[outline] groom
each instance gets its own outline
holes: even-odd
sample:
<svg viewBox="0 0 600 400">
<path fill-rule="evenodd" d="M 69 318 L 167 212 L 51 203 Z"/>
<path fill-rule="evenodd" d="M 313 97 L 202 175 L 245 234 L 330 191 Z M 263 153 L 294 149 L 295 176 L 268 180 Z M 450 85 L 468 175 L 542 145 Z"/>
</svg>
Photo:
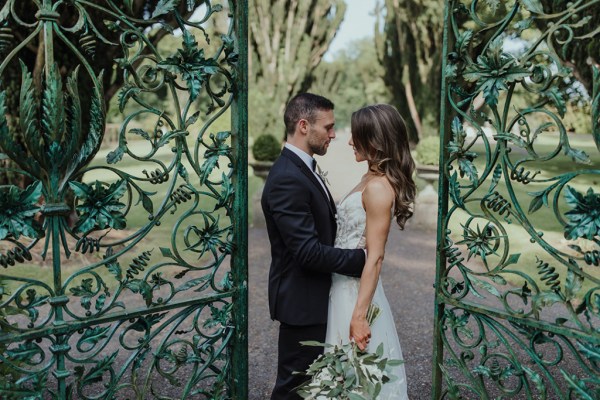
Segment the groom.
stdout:
<svg viewBox="0 0 600 400">
<path fill-rule="evenodd" d="M 324 97 L 308 93 L 302 93 L 292 98 L 286 107 L 284 118 L 287 140 L 279 158 L 275 162 L 269 173 L 264 189 L 261 202 L 271 246 L 272 259 L 269 276 L 269 305 L 271 318 L 280 321 L 277 378 L 271 399 L 301 399 L 293 390 L 307 379 L 302 375 L 293 375 L 294 370 L 304 372 L 312 362 L 324 350 L 319 347 L 301 346 L 299 342 L 309 340 L 325 342 L 331 272 L 360 277 L 365 261 L 365 252 L 360 249 L 345 250 L 333 248 L 336 232 L 336 210 L 334 201 L 325 184 L 315 171 L 316 163 L 312 155 L 325 155 L 331 140 L 335 137 L 333 103 Z"/>
</svg>

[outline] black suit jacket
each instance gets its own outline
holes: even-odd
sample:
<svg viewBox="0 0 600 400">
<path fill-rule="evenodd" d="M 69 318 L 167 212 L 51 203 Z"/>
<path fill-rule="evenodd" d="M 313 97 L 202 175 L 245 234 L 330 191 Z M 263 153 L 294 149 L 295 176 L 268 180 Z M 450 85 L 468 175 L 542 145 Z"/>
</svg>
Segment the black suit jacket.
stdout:
<svg viewBox="0 0 600 400">
<path fill-rule="evenodd" d="M 303 326 L 327 323 L 328 300 L 332 272 L 353 276 L 360 276 L 365 262 L 365 255 L 362 249 L 341 249 L 333 248 L 336 233 L 335 204 L 329 200 L 318 179 L 300 158 L 285 147 L 280 156 L 275 162 L 269 173 L 263 192 L 261 201 L 271 246 L 272 259 L 269 276 L 269 305 L 271 318 L 290 325 Z"/>
</svg>

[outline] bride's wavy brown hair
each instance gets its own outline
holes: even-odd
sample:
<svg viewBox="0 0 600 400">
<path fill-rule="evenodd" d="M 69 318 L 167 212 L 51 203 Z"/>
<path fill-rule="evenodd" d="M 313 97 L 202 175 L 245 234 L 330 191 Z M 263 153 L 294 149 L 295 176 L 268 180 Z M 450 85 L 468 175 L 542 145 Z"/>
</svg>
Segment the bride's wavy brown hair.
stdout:
<svg viewBox="0 0 600 400">
<path fill-rule="evenodd" d="M 352 114 L 351 123 L 352 139 L 357 152 L 367 158 L 370 171 L 386 176 L 394 190 L 395 196 L 395 202 L 394 215 L 399 226 L 403 229 L 406 222 L 413 214 L 413 204 L 416 194 L 416 186 L 412 178 L 415 168 L 415 164 L 410 153 L 407 129 L 404 121 L 399 112 L 393 106 L 385 104 L 376 104 L 359 109 Z"/>
</svg>

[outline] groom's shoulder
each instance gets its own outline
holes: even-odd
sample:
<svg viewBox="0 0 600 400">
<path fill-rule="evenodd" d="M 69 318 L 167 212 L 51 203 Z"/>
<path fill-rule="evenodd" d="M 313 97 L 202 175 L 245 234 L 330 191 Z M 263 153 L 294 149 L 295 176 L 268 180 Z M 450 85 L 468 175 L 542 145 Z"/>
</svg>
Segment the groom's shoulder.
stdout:
<svg viewBox="0 0 600 400">
<path fill-rule="evenodd" d="M 283 174 L 298 173 L 300 172 L 296 162 L 293 159 L 283 152 L 275 161 L 270 171 L 269 176 L 272 172 L 275 175 Z"/>
<path fill-rule="evenodd" d="M 266 186 L 277 186 L 282 185 L 286 186 L 290 185 L 299 186 L 303 186 L 304 179 L 303 178 L 303 173 L 294 161 L 282 155 L 274 163 L 269 172 L 267 179 Z"/>
</svg>

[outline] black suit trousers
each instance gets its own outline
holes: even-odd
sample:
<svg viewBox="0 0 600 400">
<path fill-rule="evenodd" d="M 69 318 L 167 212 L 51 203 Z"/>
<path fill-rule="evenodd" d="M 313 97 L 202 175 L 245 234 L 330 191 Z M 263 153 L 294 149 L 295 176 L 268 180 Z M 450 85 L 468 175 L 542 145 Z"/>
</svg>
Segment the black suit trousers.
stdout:
<svg viewBox="0 0 600 400">
<path fill-rule="evenodd" d="M 271 400 L 298 400 L 302 399 L 293 390 L 307 380 L 307 376 L 300 374 L 291 374 L 295 371 L 304 372 L 308 367 L 319 355 L 323 353 L 324 347 L 304 346 L 299 343 L 302 341 L 313 341 L 324 342 L 326 335 L 326 324 L 306 326 L 294 326 L 281 323 L 279 333 L 278 366 L 277 377 Z"/>
</svg>

